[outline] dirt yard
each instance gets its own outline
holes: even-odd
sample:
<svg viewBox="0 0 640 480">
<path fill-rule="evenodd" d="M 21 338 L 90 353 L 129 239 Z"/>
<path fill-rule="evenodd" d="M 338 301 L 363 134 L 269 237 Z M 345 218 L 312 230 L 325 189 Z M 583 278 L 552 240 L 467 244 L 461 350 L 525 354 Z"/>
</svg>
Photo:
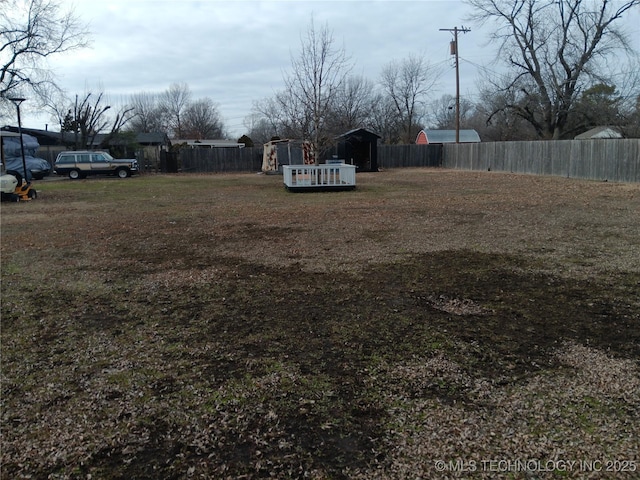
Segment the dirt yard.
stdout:
<svg viewBox="0 0 640 480">
<path fill-rule="evenodd" d="M 640 185 L 428 169 L 402 169 L 358 174 L 355 192 L 286 193 L 281 177 L 251 174 L 144 176 L 127 179 L 47 180 L 38 183 L 38 200 L 1 206 L 1 478 L 164 479 L 200 478 L 419 479 L 640 478 Z"/>
</svg>

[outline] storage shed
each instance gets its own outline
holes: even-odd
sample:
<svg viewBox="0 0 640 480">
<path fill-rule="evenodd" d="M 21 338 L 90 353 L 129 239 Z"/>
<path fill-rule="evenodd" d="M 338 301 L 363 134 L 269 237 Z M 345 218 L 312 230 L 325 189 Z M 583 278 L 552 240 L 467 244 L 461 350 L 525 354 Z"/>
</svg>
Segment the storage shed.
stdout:
<svg viewBox="0 0 640 480">
<path fill-rule="evenodd" d="M 266 173 L 282 173 L 282 165 L 311 165 L 315 164 L 315 156 L 311 142 L 305 141 L 299 141 L 287 139 L 281 140 L 273 140 L 264 144 L 263 156 L 262 171 Z"/>
<path fill-rule="evenodd" d="M 378 171 L 377 152 L 377 142 L 380 136 L 363 128 L 359 128 L 345 133 L 337 137 L 338 143 L 336 147 L 337 151 L 337 158 L 343 159 L 348 164 L 355 165 L 359 171 Z"/>
</svg>

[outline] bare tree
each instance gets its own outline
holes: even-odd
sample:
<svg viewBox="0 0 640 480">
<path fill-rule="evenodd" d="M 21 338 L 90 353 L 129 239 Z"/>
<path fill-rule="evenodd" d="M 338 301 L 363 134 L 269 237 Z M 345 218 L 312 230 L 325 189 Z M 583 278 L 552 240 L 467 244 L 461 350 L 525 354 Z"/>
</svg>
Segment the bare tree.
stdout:
<svg viewBox="0 0 640 480">
<path fill-rule="evenodd" d="M 394 103 L 389 97 L 381 93 L 377 93 L 372 96 L 369 111 L 370 111 L 369 126 L 376 133 L 381 136 L 381 142 L 385 144 L 396 144 L 400 142 L 402 135 L 403 123 Z"/>
<path fill-rule="evenodd" d="M 455 129 L 456 125 L 456 113 L 455 109 L 456 101 L 456 97 L 449 94 L 445 94 L 431 104 L 431 117 L 436 128 L 443 129 Z M 473 112 L 474 104 L 464 97 L 460 99 L 460 121 L 463 128 Z"/>
<path fill-rule="evenodd" d="M 307 109 L 298 96 L 294 95 L 288 90 L 284 90 L 276 93 L 273 97 L 264 101 L 254 105 L 254 110 L 260 112 L 273 128 L 274 135 L 283 138 L 306 139 L 312 138 L 312 113 Z"/>
<path fill-rule="evenodd" d="M 455 107 L 456 97 L 449 94 L 445 94 L 435 101 L 430 106 L 435 127 L 439 129 L 448 129 L 455 128 L 456 122 L 456 116 Z"/>
<path fill-rule="evenodd" d="M 625 135 L 630 138 L 640 138 L 640 93 L 635 100 L 635 105 L 633 109 L 629 112 L 628 117 L 629 121 L 627 126 L 625 129 Z"/>
<path fill-rule="evenodd" d="M 623 99 L 614 85 L 598 84 L 584 90 L 574 103 L 573 112 L 565 128 L 565 132 L 574 136 L 600 125 L 623 126 L 626 122 L 622 109 Z"/>
<path fill-rule="evenodd" d="M 167 91 L 162 93 L 160 99 L 160 105 L 169 130 L 174 138 L 184 138 L 185 134 L 183 126 L 183 117 L 186 109 L 191 101 L 191 92 L 188 85 L 184 83 L 172 83 Z"/>
<path fill-rule="evenodd" d="M 275 97 L 253 102 L 252 113 L 250 119 L 251 131 L 253 135 L 254 125 L 258 125 L 262 135 L 262 138 L 266 138 L 266 141 L 275 136 L 279 136 L 283 135 L 282 128 L 283 123 L 282 118 L 282 112 L 279 108 Z"/>
<path fill-rule="evenodd" d="M 141 132 L 145 133 L 156 132 L 162 132 L 166 131 L 162 108 L 161 108 L 158 95 L 151 93 L 142 92 L 131 95 L 130 103 L 136 116 L 129 123 L 128 129 L 135 132 Z"/>
<path fill-rule="evenodd" d="M 431 68 L 429 64 L 421 58 L 416 56 L 411 56 L 399 62 L 393 60 L 382 69 L 381 83 L 385 92 L 392 101 L 399 116 L 402 120 L 403 128 L 401 141 L 410 144 L 418 133 L 418 125 L 424 114 L 424 98 L 435 85 L 439 76 L 436 70 Z"/>
<path fill-rule="evenodd" d="M 44 62 L 48 58 L 82 48 L 87 46 L 88 32 L 71 10 L 63 11 L 57 0 L 2 0 L 0 11 L 0 96 L 26 95 L 29 90 L 45 102 L 51 89 L 57 89 L 53 75 Z"/>
<path fill-rule="evenodd" d="M 130 130 L 138 132 L 150 132 L 167 131 L 175 138 L 221 138 L 225 135 L 223 122 L 217 106 L 210 98 L 204 98 L 192 101 L 190 89 L 186 83 L 173 83 L 166 91 L 159 95 L 142 92 L 131 96 L 131 104 L 135 112 L 135 116 L 130 124 Z"/>
<path fill-rule="evenodd" d="M 258 111 L 256 111 L 256 104 L 254 104 L 253 113 L 246 117 L 243 122 L 244 127 L 246 128 L 247 134 L 252 140 L 255 146 L 266 143 L 272 138 L 278 134 L 277 125 L 274 125 L 268 118 Z"/>
<path fill-rule="evenodd" d="M 61 123 L 62 130 L 75 132 L 75 149 L 94 148 L 95 140 L 99 133 L 106 133 L 105 137 L 101 140 L 100 147 L 105 147 L 113 138 L 117 136 L 125 125 L 135 114 L 133 108 L 125 106 L 120 109 L 112 119 L 105 113 L 113 107 L 104 104 L 104 93 L 94 94 L 90 92 L 80 98 L 76 95 L 75 101 Z"/>
<path fill-rule="evenodd" d="M 286 96 L 293 100 L 304 112 L 294 120 L 297 124 L 303 127 L 304 138 L 312 141 L 316 152 L 321 152 L 327 142 L 328 138 L 326 127 L 327 117 L 331 110 L 333 97 L 342 87 L 351 68 L 351 64 L 345 53 L 344 49 L 335 47 L 333 37 L 327 26 L 317 30 L 312 19 L 306 33 L 306 37 L 301 38 L 301 49 L 297 57 L 292 57 L 292 74 L 285 79 L 286 91 Z"/>
<path fill-rule="evenodd" d="M 43 106 L 51 115 L 51 120 L 55 121 L 60 127 L 60 131 L 73 131 L 73 109 L 72 102 L 64 95 L 62 91 L 57 91 L 46 97 Z"/>
<path fill-rule="evenodd" d="M 365 127 L 370 123 L 371 101 L 373 95 L 374 87 L 372 82 L 361 76 L 352 76 L 347 77 L 341 88 L 337 90 L 334 96 L 332 109 L 329 123 L 333 132 L 339 134 L 360 127 Z"/>
<path fill-rule="evenodd" d="M 213 138 L 222 138 L 224 134 L 224 127 L 217 107 L 213 101 L 209 98 L 203 98 L 189 104 L 184 111 L 183 120 L 183 130 L 185 135 L 190 138 L 200 139 Z"/>
<path fill-rule="evenodd" d="M 579 0 L 466 0 L 476 10 L 473 19 L 481 23 L 495 22 L 491 39 L 500 45 L 499 57 L 504 59 L 510 69 L 508 80 L 495 86 L 511 93 L 512 102 L 504 104 L 501 108 L 511 110 L 531 124 L 541 138 L 562 139 L 573 106 L 581 91 L 593 83 L 606 83 L 607 70 L 618 68 L 614 62 L 607 63 L 611 54 L 621 50 L 632 54 L 628 37 L 616 25 L 626 12 L 640 5 L 640 0 L 601 0 L 594 2 Z"/>
<path fill-rule="evenodd" d="M 92 145 L 96 135 L 108 125 L 108 121 L 104 114 L 111 106 L 101 104 L 103 99 L 103 92 L 95 96 L 91 93 L 87 93 L 80 101 L 76 94 L 73 113 L 73 122 L 74 132 L 76 135 L 75 148 L 78 149 L 86 148 Z"/>
<path fill-rule="evenodd" d="M 466 125 L 476 130 L 483 141 L 501 141 L 534 140 L 538 137 L 532 125 L 512 110 L 501 108 L 501 106 L 514 103 L 514 92 L 497 90 L 489 84 L 481 85 L 479 99 L 475 104 L 475 110 L 466 121 Z"/>
<path fill-rule="evenodd" d="M 127 106 L 125 105 L 119 109 L 112 121 L 111 126 L 102 140 L 100 144 L 100 148 L 106 148 L 114 138 L 124 137 L 123 132 L 124 128 L 123 127 L 135 117 L 135 111 L 133 107 Z"/>
</svg>

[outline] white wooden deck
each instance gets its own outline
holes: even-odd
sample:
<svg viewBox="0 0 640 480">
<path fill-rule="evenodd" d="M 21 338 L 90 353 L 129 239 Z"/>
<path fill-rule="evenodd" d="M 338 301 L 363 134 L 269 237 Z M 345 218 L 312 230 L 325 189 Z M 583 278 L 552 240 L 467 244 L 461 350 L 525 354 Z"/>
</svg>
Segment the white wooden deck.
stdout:
<svg viewBox="0 0 640 480">
<path fill-rule="evenodd" d="M 319 165 L 283 165 L 283 177 L 286 188 L 291 191 L 307 191 L 311 190 L 315 191 L 328 190 L 347 190 L 354 189 L 356 185 L 356 167 L 353 165 L 341 164 L 323 164 Z"/>
</svg>

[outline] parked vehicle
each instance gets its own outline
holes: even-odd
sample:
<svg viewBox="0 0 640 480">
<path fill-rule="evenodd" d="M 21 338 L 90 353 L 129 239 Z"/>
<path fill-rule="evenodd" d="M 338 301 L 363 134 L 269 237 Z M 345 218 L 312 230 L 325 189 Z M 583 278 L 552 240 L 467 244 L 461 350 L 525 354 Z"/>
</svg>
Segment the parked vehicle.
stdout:
<svg viewBox="0 0 640 480">
<path fill-rule="evenodd" d="M 23 178 L 23 177 L 19 172 L 12 170 L 5 171 L 5 165 L 0 163 L 0 200 L 5 201 L 11 201 L 15 202 L 31 200 L 37 198 L 37 192 L 32 182 Z"/>
<path fill-rule="evenodd" d="M 2 201 L 9 200 L 13 201 L 17 201 L 18 197 L 15 193 L 16 188 L 18 185 L 18 179 L 13 175 L 5 172 L 3 163 L 0 167 L 0 196 Z"/>
<path fill-rule="evenodd" d="M 54 164 L 54 172 L 58 175 L 67 175 L 71 179 L 75 179 L 84 178 L 90 175 L 97 175 L 101 174 L 116 175 L 121 178 L 126 178 L 138 172 L 138 163 L 136 159 L 114 159 L 109 153 L 100 151 L 69 151 L 62 152 L 58 155 Z"/>
<path fill-rule="evenodd" d="M 6 170 L 18 172 L 21 176 L 29 181 L 32 179 L 41 179 L 50 174 L 51 170 L 51 166 L 49 162 L 36 156 L 39 144 L 36 138 L 30 135 L 22 134 L 22 145 L 20 141 L 20 135 L 12 132 L 8 132 L 2 131 L 3 147 L 3 157 Z M 22 147 L 24 147 L 25 161 L 27 172 L 24 172 L 22 157 Z"/>
<path fill-rule="evenodd" d="M 31 156 L 25 156 L 25 162 L 27 170 L 27 175 L 25 177 L 40 180 L 49 175 L 51 170 L 50 163 L 43 159 Z M 6 158 L 6 167 L 7 171 L 16 171 L 23 175 L 23 165 L 21 157 L 12 157 L 10 158 Z"/>
</svg>

